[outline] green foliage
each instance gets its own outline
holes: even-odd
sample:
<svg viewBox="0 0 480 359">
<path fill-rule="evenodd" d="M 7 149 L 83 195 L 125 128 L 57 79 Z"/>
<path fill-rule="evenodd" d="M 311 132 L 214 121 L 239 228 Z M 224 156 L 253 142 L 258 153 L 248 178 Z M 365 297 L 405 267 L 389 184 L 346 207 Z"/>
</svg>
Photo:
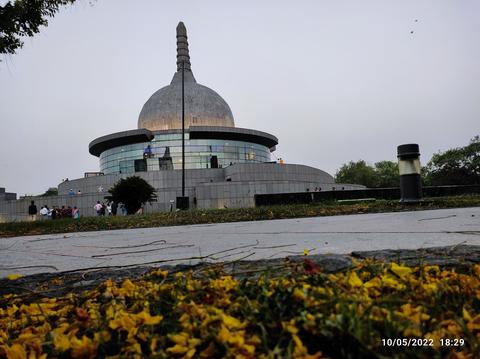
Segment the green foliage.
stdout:
<svg viewBox="0 0 480 359">
<path fill-rule="evenodd" d="M 363 160 L 360 160 L 356 162 L 351 161 L 347 164 L 342 165 L 342 166 L 337 172 L 335 176 L 337 182 L 342 183 L 360 184 L 369 187 L 376 187 L 376 176 L 374 168 L 370 166 Z"/>
<path fill-rule="evenodd" d="M 12 54 L 24 45 L 20 38 L 26 36 L 31 37 L 39 32 L 40 26 L 48 26 L 47 17 L 53 17 L 58 10 L 60 6 L 74 3 L 76 0 L 18 0 L 13 2 L 9 0 L 4 6 L 0 6 L 0 53 L 5 54 Z"/>
<path fill-rule="evenodd" d="M 399 170 L 397 162 L 389 161 L 383 161 L 375 163 L 376 182 L 377 180 L 376 187 L 380 188 L 397 187 L 399 186 Z"/>
<path fill-rule="evenodd" d="M 377 162 L 373 167 L 369 165 L 363 160 L 360 160 L 356 162 L 351 161 L 347 164 L 345 164 L 336 172 L 336 181 L 340 183 L 348 183 L 365 185 L 370 188 L 398 187 L 399 183 L 398 165 L 396 162 L 386 161 Z"/>
<path fill-rule="evenodd" d="M 444 152 L 440 152 L 434 155 L 427 165 L 424 171 L 425 179 L 425 183 L 429 185 L 459 185 L 480 184 L 480 137 L 476 135 L 467 146 L 450 149 Z"/>
<path fill-rule="evenodd" d="M 41 197 L 56 196 L 58 195 L 58 189 L 55 187 L 50 187 L 46 192 L 41 195 Z"/>
<path fill-rule="evenodd" d="M 155 188 L 150 185 L 147 181 L 137 176 L 133 176 L 125 179 L 121 179 L 108 191 L 111 195 L 104 197 L 107 199 L 119 203 L 123 203 L 126 209 L 128 214 L 134 214 L 147 202 L 151 202 L 156 200 Z"/>
</svg>

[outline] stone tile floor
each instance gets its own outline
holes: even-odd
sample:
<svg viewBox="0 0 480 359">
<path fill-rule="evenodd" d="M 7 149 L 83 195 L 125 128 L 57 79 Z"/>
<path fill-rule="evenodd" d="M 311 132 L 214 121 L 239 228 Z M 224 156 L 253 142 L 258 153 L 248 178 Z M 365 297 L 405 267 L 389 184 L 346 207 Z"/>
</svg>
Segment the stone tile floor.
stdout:
<svg viewBox="0 0 480 359">
<path fill-rule="evenodd" d="M 75 270 L 86 270 L 94 268 L 131 266 L 148 264 L 155 265 L 194 264 L 201 262 L 217 262 L 279 258 L 295 255 L 302 255 L 306 248 L 310 254 L 344 254 L 356 251 L 367 251 L 387 249 L 415 249 L 463 244 L 480 246 L 480 207 L 470 208 L 340 216 L 199 225 L 73 233 L 6 238 L 0 238 L 0 278 L 12 273 L 24 274 L 51 273 Z"/>
</svg>

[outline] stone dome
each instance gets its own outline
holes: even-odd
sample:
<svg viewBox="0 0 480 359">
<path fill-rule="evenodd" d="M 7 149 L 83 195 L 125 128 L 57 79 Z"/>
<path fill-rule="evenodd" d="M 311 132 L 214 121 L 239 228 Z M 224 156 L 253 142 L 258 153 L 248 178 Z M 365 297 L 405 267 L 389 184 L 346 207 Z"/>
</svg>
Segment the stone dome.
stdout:
<svg viewBox="0 0 480 359">
<path fill-rule="evenodd" d="M 185 112 L 185 128 L 192 126 L 215 126 L 234 127 L 234 120 L 230 107 L 222 97 L 212 89 L 197 83 L 191 71 L 185 71 L 184 76 Z M 181 91 L 182 91 L 181 71 L 175 73 L 170 85 L 164 87 L 154 93 L 144 105 L 140 113 L 138 121 L 138 128 L 144 128 L 153 131 L 162 130 L 181 129 L 182 125 L 181 120 Z"/>
<path fill-rule="evenodd" d="M 182 63 L 184 67 L 185 122 L 185 128 L 192 126 L 213 126 L 234 127 L 234 120 L 230 107 L 222 97 L 212 89 L 197 83 L 192 73 L 191 68 L 186 31 L 184 24 L 181 21 L 177 27 L 177 71 L 174 75 L 170 85 L 164 87 L 155 92 L 144 105 L 140 113 L 138 121 L 138 129 L 144 128 L 152 131 L 163 130 L 182 129 L 182 124 L 181 120 L 182 110 Z"/>
</svg>

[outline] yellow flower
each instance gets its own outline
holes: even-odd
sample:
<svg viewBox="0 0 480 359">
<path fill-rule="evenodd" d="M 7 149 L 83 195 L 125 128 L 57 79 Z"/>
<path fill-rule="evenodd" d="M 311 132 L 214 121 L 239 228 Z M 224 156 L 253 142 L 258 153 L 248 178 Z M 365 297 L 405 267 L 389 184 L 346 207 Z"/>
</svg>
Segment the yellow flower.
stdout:
<svg viewBox="0 0 480 359">
<path fill-rule="evenodd" d="M 196 347 L 201 343 L 201 340 L 197 338 L 189 338 L 189 333 L 182 332 L 177 334 L 169 335 L 169 337 L 175 344 L 174 346 L 167 349 L 167 353 L 178 354 L 183 354 L 187 358 L 193 357 L 196 351 Z"/>
<path fill-rule="evenodd" d="M 391 271 L 401 278 L 403 278 L 412 273 L 412 269 L 408 267 L 399 265 L 394 262 L 392 262 L 390 267 Z"/>
<path fill-rule="evenodd" d="M 380 288 L 381 286 L 381 281 L 379 277 L 375 277 L 373 278 L 364 284 L 365 288 Z"/>
<path fill-rule="evenodd" d="M 216 348 L 213 342 L 210 342 L 209 346 L 205 349 L 199 354 L 200 358 L 209 358 L 214 357 L 216 352 Z"/>
<path fill-rule="evenodd" d="M 183 346 L 187 345 L 187 341 L 189 336 L 188 333 L 182 332 L 181 333 L 169 335 L 170 340 L 171 340 L 175 343 Z"/>
<path fill-rule="evenodd" d="M 472 318 L 470 314 L 466 309 L 464 306 L 462 311 L 463 317 L 463 319 L 467 322 L 472 321 Z"/>
<path fill-rule="evenodd" d="M 362 286 L 363 282 L 362 281 L 358 276 L 356 272 L 352 271 L 354 272 L 351 272 L 348 278 L 348 284 L 352 287 L 358 287 Z"/>
<path fill-rule="evenodd" d="M 226 343 L 230 337 L 230 331 L 223 325 L 222 324 L 219 333 L 218 331 L 217 337 L 220 342 L 222 342 Z"/>
<path fill-rule="evenodd" d="M 283 329 L 287 330 L 288 332 L 292 334 L 296 334 L 298 333 L 298 329 L 295 325 L 295 320 L 293 319 L 288 322 L 282 322 L 282 325 Z"/>
<path fill-rule="evenodd" d="M 136 326 L 136 321 L 127 313 L 122 313 L 118 318 L 110 321 L 109 323 L 109 327 L 114 330 L 119 328 L 130 332 L 130 330 L 134 329 Z"/>
<path fill-rule="evenodd" d="M 150 344 L 150 349 L 152 353 L 155 353 L 158 345 L 158 340 L 157 338 L 153 338 Z"/>
<path fill-rule="evenodd" d="M 403 335 L 406 337 L 421 337 L 422 335 L 420 328 L 416 327 L 409 327 L 404 330 Z"/>
<path fill-rule="evenodd" d="M 15 280 L 24 276 L 20 274 L 9 274 L 5 277 L 10 280 Z"/>
<path fill-rule="evenodd" d="M 75 335 L 70 339 L 71 343 L 71 355 L 73 358 L 84 357 L 95 358 L 98 344 L 93 342 L 91 339 L 84 335 L 79 340 Z"/>
<path fill-rule="evenodd" d="M 152 271 L 151 274 L 153 276 L 157 276 L 162 278 L 166 278 L 168 275 L 168 271 L 159 269 Z"/>
<path fill-rule="evenodd" d="M 438 287 L 436 283 L 431 283 L 427 284 L 422 284 L 422 288 L 426 291 L 425 292 L 430 294 L 436 291 L 437 291 Z"/>
<path fill-rule="evenodd" d="M 166 349 L 167 353 L 176 354 L 182 354 L 186 353 L 189 349 L 187 346 L 179 345 L 180 344 L 176 344 L 172 347 Z"/>
<path fill-rule="evenodd" d="M 471 331 L 476 331 L 476 332 L 480 331 L 480 314 L 470 319 L 467 324 L 467 328 Z"/>
<path fill-rule="evenodd" d="M 223 323 L 230 329 L 239 329 L 244 327 L 245 325 L 245 323 L 243 323 L 239 320 L 238 319 L 228 315 L 224 314 L 222 317 Z"/>
<path fill-rule="evenodd" d="M 159 323 L 163 318 L 162 316 L 151 316 L 148 312 L 144 311 L 143 311 L 139 313 L 134 316 L 138 319 L 140 319 L 140 323 L 146 325 L 155 325 Z"/>
<path fill-rule="evenodd" d="M 15 316 L 14 315 L 18 310 L 19 308 L 14 304 L 11 306 L 7 307 L 7 310 L 6 310 L 9 317 Z"/>
<path fill-rule="evenodd" d="M 238 285 L 238 283 L 233 277 L 229 276 L 222 276 L 221 278 L 212 280 L 210 285 L 213 289 L 225 291 L 229 291 L 236 288 Z"/>
<path fill-rule="evenodd" d="M 4 347 L 5 352 L 8 359 L 25 359 L 27 358 L 27 354 L 24 348 L 20 345 L 15 343 L 10 347 L 6 344 Z"/>
<path fill-rule="evenodd" d="M 382 282 L 385 286 L 400 290 L 405 288 L 405 285 L 399 282 L 398 281 L 393 275 L 387 274 L 381 277 Z"/>
<path fill-rule="evenodd" d="M 129 296 L 133 296 L 137 288 L 135 284 L 134 284 L 128 279 L 127 279 L 123 282 L 122 287 L 123 291 L 124 289 L 125 294 Z"/>
<path fill-rule="evenodd" d="M 423 309 L 424 310 L 422 306 L 413 307 L 410 303 L 408 303 L 401 306 L 399 311 L 396 311 L 396 313 L 406 318 L 413 323 L 417 325 L 419 325 L 424 321 L 431 319 L 429 315 L 425 313 L 423 313 Z"/>
<path fill-rule="evenodd" d="M 293 298 L 299 301 L 305 300 L 306 296 L 303 290 L 299 289 L 300 288 L 295 288 L 293 292 Z"/>
<path fill-rule="evenodd" d="M 66 335 L 60 334 L 55 334 L 53 338 L 53 342 L 54 346 L 55 349 L 61 352 L 64 352 L 70 349 L 71 345 L 70 344 L 70 340 Z"/>
</svg>

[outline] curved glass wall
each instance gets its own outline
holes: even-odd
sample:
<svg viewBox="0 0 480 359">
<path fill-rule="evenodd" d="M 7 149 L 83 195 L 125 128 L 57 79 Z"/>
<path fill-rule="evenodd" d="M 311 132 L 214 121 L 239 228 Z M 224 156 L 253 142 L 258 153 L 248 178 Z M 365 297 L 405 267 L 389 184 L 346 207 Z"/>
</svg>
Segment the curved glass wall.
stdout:
<svg viewBox="0 0 480 359">
<path fill-rule="evenodd" d="M 106 174 L 115 173 L 131 173 L 142 171 L 177 169 L 181 169 L 182 152 L 181 141 L 181 134 L 157 134 L 151 142 L 133 144 L 112 148 L 100 154 L 100 171 Z M 257 162 L 270 162 L 270 151 L 268 147 L 253 143 L 240 141 L 205 139 L 189 139 L 189 134 L 185 133 L 185 169 L 196 169 L 217 167 L 222 168 L 234 163 Z M 146 149 L 149 144 L 151 149 Z"/>
</svg>

